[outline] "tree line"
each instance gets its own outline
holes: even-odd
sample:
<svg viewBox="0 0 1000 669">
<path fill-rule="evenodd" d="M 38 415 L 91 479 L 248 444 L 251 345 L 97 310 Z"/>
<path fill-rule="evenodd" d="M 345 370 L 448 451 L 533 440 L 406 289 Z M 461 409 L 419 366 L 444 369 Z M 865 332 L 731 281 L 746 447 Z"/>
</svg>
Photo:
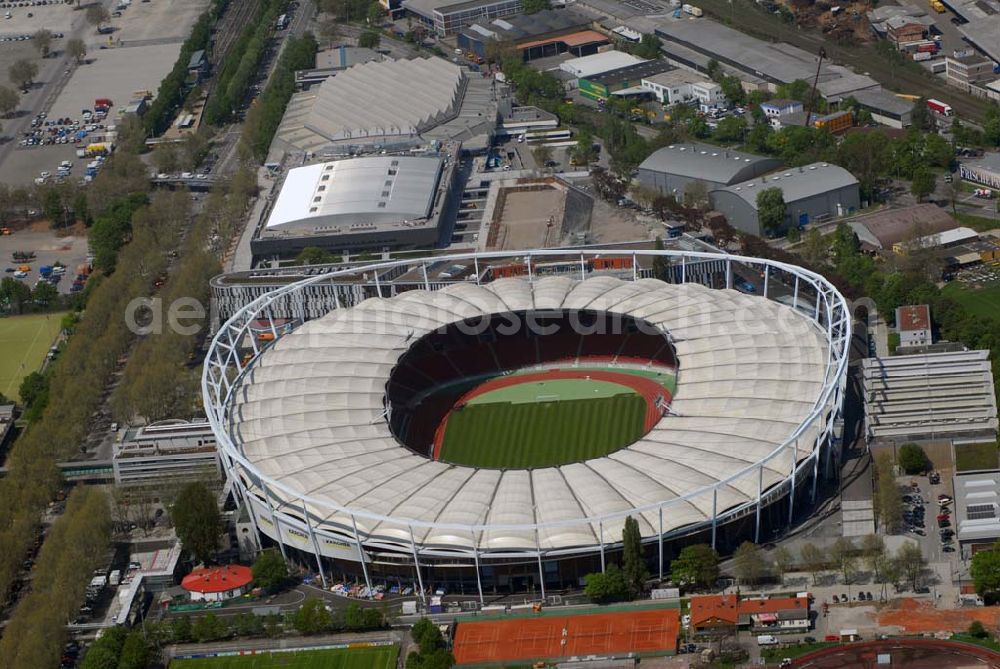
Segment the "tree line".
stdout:
<svg viewBox="0 0 1000 669">
<path fill-rule="evenodd" d="M 41 549 L 35 566 L 30 592 L 17 605 L 0 640 L 0 665 L 12 669 L 32 669 L 58 666 L 62 647 L 67 635 L 66 623 L 74 617 L 84 596 L 85 588 L 93 571 L 107 556 L 110 528 L 109 509 L 105 493 L 101 489 L 79 486 L 70 493 L 64 514 L 55 521 Z"/>
<path fill-rule="evenodd" d="M 159 135 L 167 129 L 175 113 L 182 103 L 187 90 L 188 66 L 192 54 L 200 50 L 206 50 L 209 45 L 213 29 L 227 7 L 229 0 L 213 0 L 210 8 L 199 17 L 193 28 L 191 33 L 182 45 L 181 50 L 173 67 L 167 76 L 161 81 L 156 96 L 142 118 L 147 134 L 154 136 Z"/>
<path fill-rule="evenodd" d="M 248 112 L 242 131 L 241 148 L 260 163 L 264 162 L 269 148 L 290 99 L 295 90 L 295 70 L 311 68 L 314 64 L 318 45 L 312 34 L 306 33 L 300 38 L 289 39 L 268 85 Z"/>
<path fill-rule="evenodd" d="M 256 73 L 267 49 L 270 38 L 274 31 L 276 19 L 284 11 L 288 0 L 262 0 L 263 6 L 257 20 L 248 24 L 244 29 L 221 65 L 215 79 L 213 91 L 209 98 L 204 111 L 204 122 L 213 125 L 218 125 L 231 119 L 247 96 L 252 78 Z"/>
</svg>

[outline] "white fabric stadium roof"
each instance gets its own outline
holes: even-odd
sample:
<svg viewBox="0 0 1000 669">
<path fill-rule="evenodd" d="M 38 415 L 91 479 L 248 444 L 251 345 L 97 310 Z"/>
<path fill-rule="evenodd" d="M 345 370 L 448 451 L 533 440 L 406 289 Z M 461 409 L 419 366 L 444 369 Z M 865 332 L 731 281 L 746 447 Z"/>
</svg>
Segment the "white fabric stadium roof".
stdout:
<svg viewBox="0 0 1000 669">
<path fill-rule="evenodd" d="M 535 550 L 535 531 L 500 527 L 539 524 L 537 543 L 543 551 L 598 545 L 600 528 L 593 518 L 693 495 L 663 510 L 665 531 L 712 518 L 712 493 L 692 495 L 764 459 L 804 422 L 824 389 L 828 349 L 825 337 L 813 323 L 784 305 L 731 290 L 712 290 L 696 284 L 667 284 L 651 278 L 632 282 L 606 276 L 577 281 L 562 276 L 536 280 L 504 279 L 485 285 L 455 284 L 435 292 L 411 291 L 390 299 L 370 299 L 353 308 L 336 310 L 283 336 L 256 360 L 234 395 L 232 437 L 257 469 L 312 499 L 393 520 L 356 519 L 361 533 L 372 541 L 409 542 L 408 522 L 487 527 L 476 535 L 446 527 L 413 527 L 417 543 L 426 547 L 477 547 L 482 551 Z M 493 470 L 451 465 L 419 456 L 396 442 L 384 417 L 385 386 L 396 362 L 424 333 L 446 324 L 489 313 L 535 309 L 590 309 L 626 314 L 648 321 L 669 332 L 675 342 L 679 364 L 678 391 L 668 414 L 641 440 L 600 459 L 535 470 Z M 755 470 L 718 489 L 718 513 L 756 499 L 759 473 Z M 794 456 L 787 448 L 763 466 L 763 490 L 788 478 Z M 323 522 L 351 528 L 350 515 L 316 504 L 309 509 Z M 797 442 L 800 460 L 811 454 L 820 425 L 814 423 Z M 636 514 L 644 537 L 658 534 L 657 510 Z M 605 542 L 621 535 L 623 517 L 602 522 Z"/>
</svg>

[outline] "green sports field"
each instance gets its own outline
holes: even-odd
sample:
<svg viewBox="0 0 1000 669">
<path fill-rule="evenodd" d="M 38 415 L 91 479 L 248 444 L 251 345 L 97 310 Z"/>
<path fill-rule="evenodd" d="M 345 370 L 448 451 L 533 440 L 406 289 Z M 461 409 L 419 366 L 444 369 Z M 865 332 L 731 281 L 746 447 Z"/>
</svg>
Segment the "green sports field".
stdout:
<svg viewBox="0 0 1000 669">
<path fill-rule="evenodd" d="M 612 389 L 627 388 L 613 383 L 601 383 L 608 394 L 595 399 L 579 399 L 577 390 L 568 394 L 573 398 L 535 401 L 538 384 L 529 383 L 501 390 L 517 389 L 531 394 L 531 401 L 517 403 L 509 402 L 471 403 L 449 415 L 439 459 L 450 463 L 487 468 L 540 468 L 600 457 L 627 445 L 642 436 L 647 405 L 645 399 L 633 391 L 613 393 Z M 578 380 L 548 381 L 543 397 L 552 397 L 554 384 L 575 383 L 592 393 L 598 382 Z"/>
<path fill-rule="evenodd" d="M 63 313 L 44 314 L 0 318 L 0 393 L 11 398 L 15 398 L 22 379 L 31 372 L 38 370 L 60 329 Z"/>
<path fill-rule="evenodd" d="M 291 669 L 395 669 L 397 660 L 398 646 L 381 646 L 369 648 L 318 650 L 224 657 L 173 660 L 169 665 L 169 669 L 270 669 L 274 668 Z"/>
</svg>

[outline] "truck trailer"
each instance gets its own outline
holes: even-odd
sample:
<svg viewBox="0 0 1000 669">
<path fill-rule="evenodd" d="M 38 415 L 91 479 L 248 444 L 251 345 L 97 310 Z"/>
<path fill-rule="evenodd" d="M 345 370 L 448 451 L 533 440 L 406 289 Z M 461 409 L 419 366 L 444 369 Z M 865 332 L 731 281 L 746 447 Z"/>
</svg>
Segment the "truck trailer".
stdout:
<svg viewBox="0 0 1000 669">
<path fill-rule="evenodd" d="M 947 116 L 951 116 L 953 113 L 952 107 L 946 103 L 933 99 L 928 99 L 926 103 L 928 108 L 933 112 Z"/>
</svg>

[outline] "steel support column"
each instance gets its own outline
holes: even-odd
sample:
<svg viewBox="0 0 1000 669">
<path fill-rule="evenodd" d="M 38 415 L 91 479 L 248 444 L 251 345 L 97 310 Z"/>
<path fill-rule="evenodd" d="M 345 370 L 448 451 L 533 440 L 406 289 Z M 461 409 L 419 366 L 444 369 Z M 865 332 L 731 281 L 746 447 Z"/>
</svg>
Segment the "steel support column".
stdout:
<svg viewBox="0 0 1000 669">
<path fill-rule="evenodd" d="M 604 535 L 603 530 L 603 521 L 599 521 L 599 532 L 600 554 L 601 572 L 604 573 L 606 568 L 605 559 Z"/>
<path fill-rule="evenodd" d="M 686 283 L 686 255 L 681 257 L 681 284 Z"/>
<path fill-rule="evenodd" d="M 281 530 L 281 527 L 276 514 L 275 509 L 270 499 L 270 495 L 268 489 L 259 485 L 261 484 L 258 481 L 257 486 L 262 489 L 264 493 L 264 498 L 270 513 L 272 523 L 276 533 L 280 551 L 286 563 L 288 559 Z"/>
<path fill-rule="evenodd" d="M 378 297 L 381 298 L 383 297 L 382 292 L 381 285 L 377 269 L 373 270 L 375 284 L 377 292 Z"/>
<path fill-rule="evenodd" d="M 798 309 L 799 285 L 799 278 L 800 277 L 796 276 L 794 285 L 793 298 L 793 309 Z"/>
<path fill-rule="evenodd" d="M 717 531 L 717 512 L 718 490 L 717 487 L 713 489 L 712 517 L 711 538 L 711 545 L 714 551 L 716 547 Z"/>
<path fill-rule="evenodd" d="M 366 584 L 370 593 L 372 586 L 369 576 L 365 559 L 365 553 L 361 543 L 355 516 L 351 514 L 352 525 L 354 536 L 358 550 L 361 563 Z"/>
<path fill-rule="evenodd" d="M 760 531 L 762 507 L 763 478 L 764 467 L 762 463 L 758 468 L 758 478 L 757 501 L 755 524 L 755 535 L 754 543 L 760 543 Z"/>
<path fill-rule="evenodd" d="M 421 608 L 423 608 L 425 594 L 416 546 L 412 526 L 409 526 L 411 548 L 420 591 L 419 599 L 421 604 Z"/>
<path fill-rule="evenodd" d="M 659 516 L 658 550 L 659 581 L 663 581 L 663 510 L 662 505 L 658 508 Z"/>
<path fill-rule="evenodd" d="M 732 289 L 732 261 L 727 258 L 726 265 L 726 283 L 725 287 L 728 289 Z"/>
<path fill-rule="evenodd" d="M 794 505 L 796 486 L 797 458 L 797 437 L 793 442 L 793 459 L 791 467 L 791 482 L 789 500 L 789 525 L 791 525 L 793 521 L 794 511 Z"/>
<path fill-rule="evenodd" d="M 304 518 L 315 555 L 318 570 L 324 590 L 328 587 L 322 563 L 322 558 L 319 545 L 317 540 L 311 523 L 309 519 L 309 513 L 304 499 L 300 499 Z"/>
<path fill-rule="evenodd" d="M 425 290 L 430 291 L 429 277 L 428 276 L 426 263 L 421 263 L 422 274 L 423 278 L 424 286 Z"/>
<path fill-rule="evenodd" d="M 473 545 L 473 551 L 475 563 L 475 568 L 477 579 L 477 586 L 479 597 L 481 607 L 484 605 L 484 598 L 480 570 L 480 563 L 479 558 L 478 543 L 474 532 L 472 533 Z"/>
<path fill-rule="evenodd" d="M 770 265 L 765 264 L 764 267 L 763 297 L 766 299 L 768 296 L 769 279 L 770 269 Z"/>
</svg>

